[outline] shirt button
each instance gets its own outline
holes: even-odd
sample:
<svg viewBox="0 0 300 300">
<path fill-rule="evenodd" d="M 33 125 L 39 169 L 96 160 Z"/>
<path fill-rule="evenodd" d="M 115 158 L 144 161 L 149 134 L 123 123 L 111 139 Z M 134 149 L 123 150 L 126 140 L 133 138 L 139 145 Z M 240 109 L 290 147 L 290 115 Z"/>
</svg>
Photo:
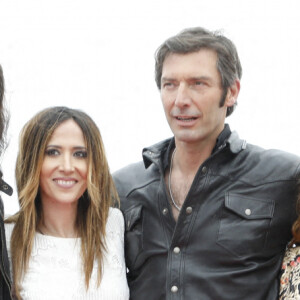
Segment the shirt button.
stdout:
<svg viewBox="0 0 300 300">
<path fill-rule="evenodd" d="M 250 214 L 251 216 L 251 209 L 246 209 L 245 212 L 245 214 L 249 216 Z"/>
<path fill-rule="evenodd" d="M 166 208 L 165 207 L 162 211 L 163 215 L 167 215 L 168 213 L 168 209 Z"/>
<path fill-rule="evenodd" d="M 178 292 L 178 287 L 176 286 L 172 286 L 171 288 L 171 292 L 175 293 Z"/>
<path fill-rule="evenodd" d="M 176 254 L 180 253 L 180 248 L 179 247 L 175 247 L 173 250 L 174 253 Z"/>
<path fill-rule="evenodd" d="M 202 169 L 202 173 L 205 174 L 206 174 L 207 170 L 207 167 L 205 165 Z"/>
<path fill-rule="evenodd" d="M 5 190 L 9 189 L 8 188 L 8 187 L 5 183 L 3 186 L 4 191 Z"/>
<path fill-rule="evenodd" d="M 191 214 L 193 210 L 192 207 L 187 207 L 186 209 L 186 213 L 189 214 Z"/>
</svg>

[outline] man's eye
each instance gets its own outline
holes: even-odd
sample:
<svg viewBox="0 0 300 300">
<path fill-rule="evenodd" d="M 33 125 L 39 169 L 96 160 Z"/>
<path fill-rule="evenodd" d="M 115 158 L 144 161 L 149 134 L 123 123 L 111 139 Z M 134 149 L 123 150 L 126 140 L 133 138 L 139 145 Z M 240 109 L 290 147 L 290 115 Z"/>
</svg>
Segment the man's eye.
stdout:
<svg viewBox="0 0 300 300">
<path fill-rule="evenodd" d="M 202 85 L 205 84 L 201 81 L 197 81 L 196 80 L 195 85 Z"/>
<path fill-rule="evenodd" d="M 167 82 L 163 84 L 163 87 L 167 88 L 175 86 L 174 85 L 174 84 L 170 82 Z"/>
<path fill-rule="evenodd" d="M 59 155 L 59 151 L 56 149 L 50 149 L 46 150 L 46 155 L 51 156 L 55 156 Z"/>
<path fill-rule="evenodd" d="M 82 158 L 86 158 L 87 156 L 87 151 L 78 151 L 74 153 L 74 156 L 77 157 Z"/>
</svg>

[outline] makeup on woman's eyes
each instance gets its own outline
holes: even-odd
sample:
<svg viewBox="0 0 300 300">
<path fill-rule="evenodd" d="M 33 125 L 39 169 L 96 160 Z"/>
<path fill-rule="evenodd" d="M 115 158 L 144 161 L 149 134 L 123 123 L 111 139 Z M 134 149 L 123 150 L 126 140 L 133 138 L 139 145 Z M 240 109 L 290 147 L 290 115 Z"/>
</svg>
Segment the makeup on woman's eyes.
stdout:
<svg viewBox="0 0 300 300">
<path fill-rule="evenodd" d="M 86 148 L 82 147 L 75 147 L 74 151 L 72 155 L 75 157 L 82 158 L 86 158 L 88 156 Z M 45 151 L 45 155 L 50 156 L 57 156 L 61 154 L 61 149 L 58 147 L 50 147 Z"/>
<path fill-rule="evenodd" d="M 52 148 L 48 148 L 50 149 L 46 149 L 45 154 L 48 156 L 56 156 L 60 154 L 61 153 L 57 150 L 59 149 Z"/>
<path fill-rule="evenodd" d="M 74 152 L 74 154 L 72 154 L 76 157 L 85 158 L 87 157 L 87 151 L 85 150 L 82 150 Z"/>
</svg>

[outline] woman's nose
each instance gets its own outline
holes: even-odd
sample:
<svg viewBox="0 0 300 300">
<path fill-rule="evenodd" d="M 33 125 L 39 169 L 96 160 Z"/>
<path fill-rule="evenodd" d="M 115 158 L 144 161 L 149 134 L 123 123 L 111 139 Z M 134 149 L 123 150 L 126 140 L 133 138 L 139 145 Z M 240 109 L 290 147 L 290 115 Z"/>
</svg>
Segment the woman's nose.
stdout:
<svg viewBox="0 0 300 300">
<path fill-rule="evenodd" d="M 62 158 L 60 166 L 60 170 L 66 172 L 72 172 L 74 171 L 74 167 L 72 157 L 69 155 L 64 155 Z"/>
</svg>

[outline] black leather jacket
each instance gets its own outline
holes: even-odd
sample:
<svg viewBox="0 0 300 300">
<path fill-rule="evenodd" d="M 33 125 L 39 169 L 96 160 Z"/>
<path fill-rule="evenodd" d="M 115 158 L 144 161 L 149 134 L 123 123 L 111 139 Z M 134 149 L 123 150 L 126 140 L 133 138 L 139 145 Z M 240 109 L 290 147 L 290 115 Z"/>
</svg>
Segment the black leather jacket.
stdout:
<svg viewBox="0 0 300 300">
<path fill-rule="evenodd" d="M 124 214 L 126 227 L 125 238 L 125 247 L 129 286 L 132 300 L 195 300 L 199 299 L 204 300 L 274 300 L 278 298 L 279 281 L 278 276 L 285 247 L 291 236 L 291 226 L 296 217 L 296 180 L 300 172 L 300 157 L 276 150 L 264 150 L 256 146 L 248 145 L 238 137 L 236 133 L 232 133 L 227 141 L 201 165 L 196 175 L 176 223 L 173 217 L 167 195 L 162 166 L 162 157 L 170 142 L 170 139 L 143 150 L 144 162 L 131 165 L 115 173 L 114 178 L 121 201 L 121 208 Z"/>
<path fill-rule="evenodd" d="M 9 263 L 6 246 L 6 242 L 4 224 L 4 212 L 3 203 L 1 197 L 0 198 L 0 234 L 1 238 L 0 245 L 1 256 L 0 265 L 0 300 L 8 300 L 12 299 L 11 296 L 11 283 L 10 274 Z M 0 176 L 0 191 L 1 191 L 9 195 L 13 193 L 12 189 L 8 184 L 4 182 L 2 178 Z"/>
</svg>

